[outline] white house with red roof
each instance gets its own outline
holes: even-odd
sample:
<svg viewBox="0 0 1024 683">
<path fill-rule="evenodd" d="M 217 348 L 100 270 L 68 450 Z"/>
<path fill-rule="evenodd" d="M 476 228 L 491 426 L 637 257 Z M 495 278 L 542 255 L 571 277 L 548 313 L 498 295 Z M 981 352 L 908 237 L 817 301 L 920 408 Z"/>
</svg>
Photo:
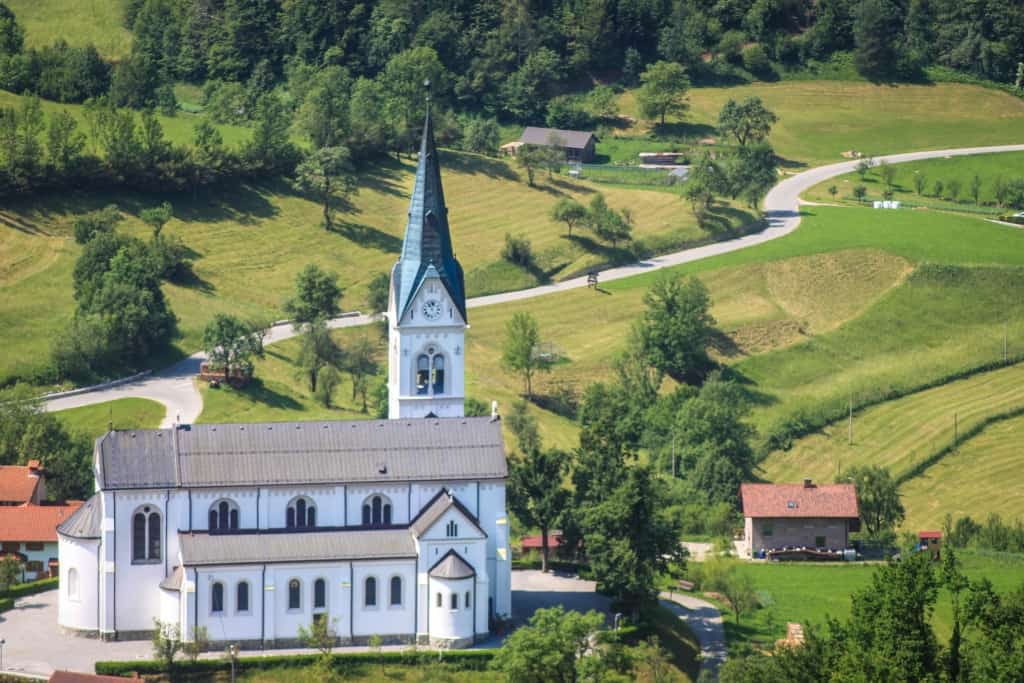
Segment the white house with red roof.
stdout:
<svg viewBox="0 0 1024 683">
<path fill-rule="evenodd" d="M 849 547 L 849 532 L 859 530 L 859 514 L 855 486 L 849 483 L 817 485 L 807 478 L 802 484 L 742 484 L 740 492 L 745 523 L 744 537 L 748 552 L 755 553 L 761 550 L 799 549 L 840 551 Z"/>
<path fill-rule="evenodd" d="M 22 505 L 27 503 L 38 504 L 45 498 L 45 482 L 39 460 L 31 460 L 24 466 L 0 466 L 0 506 L 13 506 Z"/>
<path fill-rule="evenodd" d="M 22 580 L 27 581 L 55 576 L 58 564 L 58 542 L 57 527 L 69 519 L 81 506 L 81 502 L 75 502 L 65 505 L 45 505 L 25 504 L 17 506 L 0 506 L 0 557 L 16 557 L 22 564 L 23 573 Z"/>
</svg>

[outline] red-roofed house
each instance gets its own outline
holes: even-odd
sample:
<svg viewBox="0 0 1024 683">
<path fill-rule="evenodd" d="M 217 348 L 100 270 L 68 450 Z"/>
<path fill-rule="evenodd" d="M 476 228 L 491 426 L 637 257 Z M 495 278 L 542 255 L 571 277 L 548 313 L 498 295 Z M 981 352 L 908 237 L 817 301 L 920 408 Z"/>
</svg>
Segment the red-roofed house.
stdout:
<svg viewBox="0 0 1024 683">
<path fill-rule="evenodd" d="M 848 547 L 849 532 L 859 530 L 859 514 L 854 484 L 815 485 L 808 479 L 802 484 L 742 484 L 740 490 L 745 521 L 745 539 L 751 552 L 784 548 L 800 548 L 842 550 Z"/>
<path fill-rule="evenodd" d="M 74 502 L 66 505 L 36 505 L 6 506 L 0 507 L 0 557 L 15 556 L 23 563 L 23 580 L 29 581 L 56 575 L 58 554 L 57 526 L 67 520 L 83 503 Z"/>
<path fill-rule="evenodd" d="M 0 466 L 0 506 L 16 506 L 28 503 L 37 504 L 45 497 L 45 483 L 42 474 L 42 469 L 38 460 L 30 460 L 26 466 Z"/>
</svg>

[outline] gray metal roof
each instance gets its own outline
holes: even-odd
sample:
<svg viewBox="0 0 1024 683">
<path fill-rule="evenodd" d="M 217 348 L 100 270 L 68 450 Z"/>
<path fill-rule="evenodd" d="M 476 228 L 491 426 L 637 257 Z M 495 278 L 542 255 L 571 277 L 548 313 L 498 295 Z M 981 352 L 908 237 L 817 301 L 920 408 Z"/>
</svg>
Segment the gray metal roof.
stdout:
<svg viewBox="0 0 1024 683">
<path fill-rule="evenodd" d="M 429 570 L 429 576 L 433 578 L 448 579 L 463 579 L 475 576 L 475 570 L 466 562 L 453 550 L 449 550 L 444 557 Z"/>
<path fill-rule="evenodd" d="M 486 538 L 486 533 L 480 526 L 476 517 L 448 491 L 442 490 L 422 509 L 410 523 L 409 528 L 416 537 L 422 536 L 449 508 L 455 507 L 461 511 Z"/>
<path fill-rule="evenodd" d="M 182 567 L 178 566 L 172 570 L 172 573 L 159 584 L 162 589 L 178 592 L 180 591 L 184 577 L 184 572 Z"/>
<path fill-rule="evenodd" d="M 415 542 L 408 529 L 332 530 L 293 532 L 261 532 L 212 534 L 201 532 L 181 533 L 179 537 L 183 564 L 189 566 L 227 565 L 350 560 L 414 558 L 416 554 Z"/>
<path fill-rule="evenodd" d="M 112 431 L 98 440 L 102 490 L 131 488 L 409 481 L 431 481 L 505 478 L 507 469 L 500 423 L 488 417 L 393 420 L 187 425 L 174 429 Z"/>
<path fill-rule="evenodd" d="M 57 527 L 58 534 L 70 538 L 89 539 L 97 539 L 101 537 L 102 514 L 100 497 L 98 493 L 90 498 L 66 520 Z"/>
<path fill-rule="evenodd" d="M 537 127 L 530 126 L 525 128 L 520 138 L 521 143 L 535 145 L 548 145 L 552 135 L 556 136 L 564 141 L 563 147 L 574 149 L 584 149 L 594 134 L 590 132 Z"/>
</svg>

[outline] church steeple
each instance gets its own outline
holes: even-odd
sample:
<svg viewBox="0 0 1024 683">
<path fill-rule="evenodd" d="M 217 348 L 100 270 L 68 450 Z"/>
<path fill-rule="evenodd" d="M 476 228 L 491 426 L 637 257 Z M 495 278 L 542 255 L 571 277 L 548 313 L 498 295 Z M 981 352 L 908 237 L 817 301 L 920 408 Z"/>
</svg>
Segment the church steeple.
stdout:
<svg viewBox="0 0 1024 683">
<path fill-rule="evenodd" d="M 427 110 L 414 185 L 401 256 L 393 271 L 393 283 L 397 306 L 396 311 L 399 317 L 405 314 L 424 279 L 433 268 L 465 321 L 466 315 L 463 271 L 453 252 L 441 178 L 440 163 L 435 141 L 428 98 Z"/>
<path fill-rule="evenodd" d="M 466 307 L 463 270 L 454 256 L 428 97 L 425 123 L 401 256 L 393 268 L 388 312 L 389 332 L 389 416 L 393 418 L 460 417 L 464 414 Z"/>
</svg>

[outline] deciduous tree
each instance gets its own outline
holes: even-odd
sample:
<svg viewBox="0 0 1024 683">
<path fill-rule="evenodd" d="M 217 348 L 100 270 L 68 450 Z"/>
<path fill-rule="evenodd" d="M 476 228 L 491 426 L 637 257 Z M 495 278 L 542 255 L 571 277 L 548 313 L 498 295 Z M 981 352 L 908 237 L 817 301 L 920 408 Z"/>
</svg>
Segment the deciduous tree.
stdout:
<svg viewBox="0 0 1024 683">
<path fill-rule="evenodd" d="M 711 304 L 707 289 L 699 279 L 692 277 L 686 279 L 680 276 L 659 278 L 644 295 L 645 311 L 642 319 L 636 324 L 634 333 L 640 349 L 651 365 L 678 381 L 699 384 L 713 364 L 707 352 L 715 322 L 710 312 Z"/>
<path fill-rule="evenodd" d="M 315 264 L 309 264 L 296 276 L 296 287 L 294 296 L 285 302 L 284 309 L 291 317 L 295 326 L 321 319 L 330 319 L 340 314 L 340 300 L 342 296 L 342 290 L 338 283 L 338 274 L 325 271 Z"/>
<path fill-rule="evenodd" d="M 501 364 L 507 371 L 519 374 L 523 378 L 526 398 L 532 401 L 532 380 L 535 373 L 550 371 L 552 363 L 540 350 L 541 343 L 538 324 L 535 318 L 527 312 L 518 312 L 513 315 L 506 325 L 506 337 L 503 346 Z"/>
<path fill-rule="evenodd" d="M 890 532 L 904 520 L 905 513 L 897 483 L 885 467 L 864 465 L 851 468 L 842 474 L 838 481 L 851 483 L 855 486 L 860 516 L 868 536 L 872 538 L 880 538 L 885 532 Z"/>
<path fill-rule="evenodd" d="M 503 673 L 509 683 L 574 683 L 578 682 L 577 668 L 582 658 L 590 654 L 596 644 L 596 635 L 602 628 L 605 617 L 594 610 L 584 614 L 573 611 L 566 611 L 559 607 L 537 609 L 526 625 L 512 632 L 494 659 L 492 666 Z"/>
<path fill-rule="evenodd" d="M 236 370 L 249 376 L 253 368 L 253 357 L 263 357 L 263 342 L 266 330 L 242 321 L 234 316 L 218 313 L 204 329 L 203 338 L 203 347 L 212 363 L 217 367 L 223 367 L 229 379 Z"/>
<path fill-rule="evenodd" d="M 567 197 L 563 197 L 553 206 L 550 215 L 552 220 L 558 222 L 564 222 L 567 227 L 569 237 L 572 237 L 572 230 L 574 226 L 585 221 L 587 217 L 587 209 L 574 199 Z"/>
<path fill-rule="evenodd" d="M 760 97 L 750 97 L 739 103 L 732 99 L 728 100 L 720 112 L 718 122 L 718 129 L 721 133 L 734 137 L 739 145 L 743 146 L 753 142 L 762 142 L 767 138 L 772 126 L 778 119 L 776 115 L 766 107 Z"/>
<path fill-rule="evenodd" d="M 648 119 L 658 119 L 663 126 L 667 115 L 683 116 L 688 107 L 685 94 L 691 85 L 685 69 L 681 64 L 675 62 L 659 61 L 649 66 L 640 77 L 642 83 L 636 95 L 641 115 Z"/>
<path fill-rule="evenodd" d="M 509 488 L 509 505 L 516 517 L 526 526 L 539 528 L 542 538 L 542 571 L 547 572 L 549 555 L 549 533 L 564 511 L 568 501 L 568 492 L 561 484 L 568 470 L 569 456 L 560 450 L 533 448 L 524 452 L 518 457 L 510 459 Z"/>
<path fill-rule="evenodd" d="M 323 207 L 323 224 L 326 231 L 333 230 L 334 207 L 332 200 L 344 201 L 358 190 L 357 179 L 352 166 L 348 148 L 343 146 L 318 148 L 296 167 L 296 181 L 300 188 L 317 196 Z"/>
</svg>

